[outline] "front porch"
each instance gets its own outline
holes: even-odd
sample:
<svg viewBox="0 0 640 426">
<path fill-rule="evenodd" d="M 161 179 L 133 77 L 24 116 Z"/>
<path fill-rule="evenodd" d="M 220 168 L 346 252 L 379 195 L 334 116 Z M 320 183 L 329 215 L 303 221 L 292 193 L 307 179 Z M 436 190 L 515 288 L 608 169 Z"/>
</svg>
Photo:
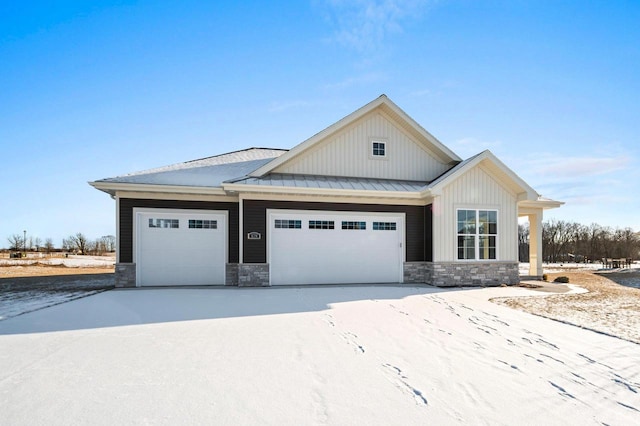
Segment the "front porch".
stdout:
<svg viewBox="0 0 640 426">
<path fill-rule="evenodd" d="M 543 272 L 543 268 L 542 264 L 543 260 L 542 245 L 542 229 L 543 211 L 546 209 L 556 208 L 565 203 L 540 198 L 535 201 L 523 201 L 518 204 L 518 218 L 527 218 L 529 225 L 529 264 L 528 273 L 520 276 L 521 280 L 532 279 L 542 280 Z"/>
</svg>

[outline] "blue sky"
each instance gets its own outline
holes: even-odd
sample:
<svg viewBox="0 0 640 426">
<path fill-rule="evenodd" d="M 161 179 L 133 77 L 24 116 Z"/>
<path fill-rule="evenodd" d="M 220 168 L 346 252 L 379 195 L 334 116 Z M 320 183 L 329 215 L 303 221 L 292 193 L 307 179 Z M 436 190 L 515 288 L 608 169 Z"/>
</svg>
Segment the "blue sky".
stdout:
<svg viewBox="0 0 640 426">
<path fill-rule="evenodd" d="M 567 202 L 562 208 L 548 212 L 546 218 L 640 229 L 640 173 L 637 168 L 640 147 L 640 1 L 500 1 L 442 0 L 227 2 L 98 1 L 0 2 L 0 247 L 7 247 L 6 237 L 23 232 L 60 244 L 63 237 L 80 231 L 92 238 L 115 233 L 115 203 L 109 196 L 90 187 L 88 181 L 255 146 L 290 148 L 383 93 L 464 159 L 488 148 L 544 196 Z"/>
</svg>

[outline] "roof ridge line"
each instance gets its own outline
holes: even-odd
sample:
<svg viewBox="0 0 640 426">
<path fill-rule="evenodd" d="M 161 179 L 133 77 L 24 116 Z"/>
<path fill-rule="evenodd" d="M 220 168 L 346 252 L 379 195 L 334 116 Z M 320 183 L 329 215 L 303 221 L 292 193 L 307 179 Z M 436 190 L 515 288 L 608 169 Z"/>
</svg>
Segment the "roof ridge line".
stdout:
<svg viewBox="0 0 640 426">
<path fill-rule="evenodd" d="M 241 152 L 245 152 L 251 150 L 257 149 L 258 150 L 267 150 L 284 151 L 288 151 L 289 149 L 283 148 L 279 148 L 257 147 L 251 147 L 249 148 L 232 151 L 211 156 L 205 157 L 200 158 L 179 163 L 173 163 L 176 164 L 186 164 L 198 161 L 219 157 L 227 155 L 234 154 Z"/>
</svg>

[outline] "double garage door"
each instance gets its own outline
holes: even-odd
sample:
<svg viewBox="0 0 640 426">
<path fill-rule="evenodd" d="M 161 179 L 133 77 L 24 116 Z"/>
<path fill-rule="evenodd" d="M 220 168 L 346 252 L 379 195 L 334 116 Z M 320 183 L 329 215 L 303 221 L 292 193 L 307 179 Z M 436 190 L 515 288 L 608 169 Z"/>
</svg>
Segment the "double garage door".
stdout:
<svg viewBox="0 0 640 426">
<path fill-rule="evenodd" d="M 225 267 L 227 260 L 227 212 L 195 210 L 160 209 L 146 209 L 142 211 L 136 211 L 136 243 L 137 285 L 142 286 L 205 285 L 225 284 Z"/>
<path fill-rule="evenodd" d="M 404 214 L 392 213 L 296 211 L 269 210 L 267 214 L 268 230 L 268 246 L 267 250 L 271 285 L 280 285 L 350 283 L 395 283 L 402 282 L 404 251 L 403 247 L 405 219 Z"/>
</svg>

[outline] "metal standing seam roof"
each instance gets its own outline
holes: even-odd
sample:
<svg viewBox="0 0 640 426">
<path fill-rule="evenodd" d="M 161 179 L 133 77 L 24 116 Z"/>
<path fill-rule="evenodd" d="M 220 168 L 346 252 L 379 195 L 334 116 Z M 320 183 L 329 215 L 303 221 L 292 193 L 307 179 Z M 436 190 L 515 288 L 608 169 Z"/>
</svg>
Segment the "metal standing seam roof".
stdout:
<svg viewBox="0 0 640 426">
<path fill-rule="evenodd" d="M 219 187 L 224 181 L 244 176 L 248 174 L 286 152 L 286 150 L 275 149 L 251 148 L 249 149 L 197 160 L 190 161 L 120 176 L 98 180 L 97 182 L 184 186 L 207 187 Z"/>
<path fill-rule="evenodd" d="M 217 155 L 155 168 L 126 174 L 118 177 L 157 173 L 176 170 L 188 169 L 200 167 L 234 163 L 246 162 L 255 160 L 272 159 L 276 158 L 288 151 L 288 149 L 260 148 L 253 147 L 245 149 Z"/>
<path fill-rule="evenodd" d="M 423 190 L 428 186 L 429 182 L 417 181 L 393 180 L 370 178 L 340 177 L 336 176 L 282 174 L 274 173 L 261 177 L 248 177 L 227 181 L 227 183 L 262 186 L 309 188 L 353 190 L 388 191 L 405 192 L 418 192 Z"/>
<path fill-rule="evenodd" d="M 272 160 L 270 159 L 263 159 L 243 162 L 190 168 L 124 176 L 99 180 L 96 182 L 153 185 L 188 186 L 197 187 L 218 187 L 226 180 L 246 175 L 254 170 Z"/>
<path fill-rule="evenodd" d="M 225 183 L 247 185 L 298 188 L 401 192 L 420 192 L 432 187 L 471 161 L 481 153 L 464 160 L 431 181 L 416 181 L 373 178 L 273 173 L 260 177 L 248 176 L 253 172 L 286 152 L 284 149 L 250 148 L 247 149 L 200 159 L 110 178 L 102 179 L 95 182 L 204 187 L 220 187 Z"/>
</svg>

